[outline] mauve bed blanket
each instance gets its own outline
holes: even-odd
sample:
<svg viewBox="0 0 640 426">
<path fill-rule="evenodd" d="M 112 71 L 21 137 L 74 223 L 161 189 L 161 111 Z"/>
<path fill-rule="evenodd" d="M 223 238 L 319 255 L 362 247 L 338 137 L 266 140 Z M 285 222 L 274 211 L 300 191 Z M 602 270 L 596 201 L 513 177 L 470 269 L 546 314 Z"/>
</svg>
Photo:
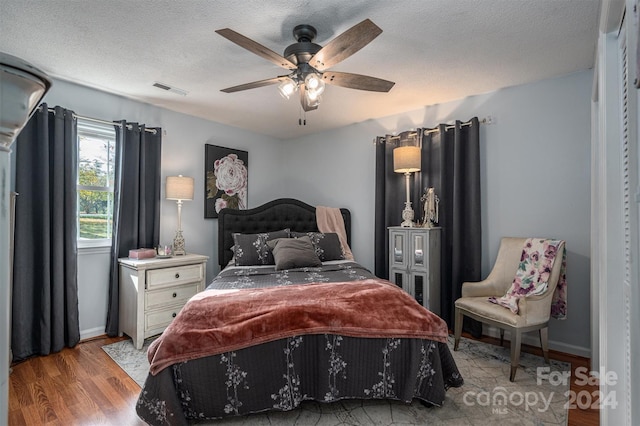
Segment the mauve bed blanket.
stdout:
<svg viewBox="0 0 640 426">
<path fill-rule="evenodd" d="M 382 279 L 367 279 L 356 281 L 333 283 L 318 283 L 254 289 L 228 290 L 207 290 L 196 295 L 188 302 L 165 331 L 149 348 L 148 355 L 152 376 L 173 364 L 244 348 L 254 345 L 303 334 L 321 334 L 328 333 L 354 337 L 384 338 L 388 337 L 429 339 L 440 342 L 446 342 L 448 331 L 444 321 L 418 304 L 412 297 L 394 284 Z"/>
</svg>

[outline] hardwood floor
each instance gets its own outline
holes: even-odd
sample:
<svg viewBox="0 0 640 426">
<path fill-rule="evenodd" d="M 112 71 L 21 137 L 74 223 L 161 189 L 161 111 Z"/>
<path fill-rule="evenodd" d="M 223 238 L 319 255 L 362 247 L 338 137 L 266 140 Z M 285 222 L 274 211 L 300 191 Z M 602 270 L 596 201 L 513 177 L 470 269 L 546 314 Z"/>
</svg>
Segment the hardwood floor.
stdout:
<svg viewBox="0 0 640 426">
<path fill-rule="evenodd" d="M 118 425 L 125 426 L 146 425 L 136 416 L 135 407 L 140 388 L 100 347 L 124 339 L 103 337 L 82 342 L 73 349 L 67 348 L 58 353 L 43 357 L 35 357 L 12 366 L 9 384 L 9 426 L 59 425 L 63 426 L 78 425 Z"/>
<path fill-rule="evenodd" d="M 9 425 L 13 426 L 60 425 L 69 426 L 110 425 L 127 426 L 146 425 L 136 416 L 135 407 L 140 388 L 100 347 L 124 339 L 101 337 L 80 343 L 77 347 L 44 357 L 35 357 L 12 366 L 13 371 L 9 381 Z M 550 351 L 551 358 L 572 363 L 572 378 L 571 389 L 576 395 L 583 390 L 591 395 L 597 391 L 597 387 L 588 385 L 578 386 L 575 382 L 575 369 L 579 367 L 589 368 L 588 359 Z M 599 411 L 592 409 L 576 409 L 569 410 L 568 426 L 599 426 Z M 529 347 L 524 345 L 522 351 L 541 354 L 538 348 Z M 497 344 L 499 340 L 485 336 L 481 341 Z"/>
</svg>

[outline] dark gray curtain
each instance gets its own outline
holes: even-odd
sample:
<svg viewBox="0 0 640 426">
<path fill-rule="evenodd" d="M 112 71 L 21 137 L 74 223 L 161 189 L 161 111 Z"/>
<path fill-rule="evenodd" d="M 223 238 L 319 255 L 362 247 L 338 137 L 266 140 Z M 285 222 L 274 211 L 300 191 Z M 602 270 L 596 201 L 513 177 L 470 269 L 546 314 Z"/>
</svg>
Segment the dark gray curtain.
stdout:
<svg viewBox="0 0 640 426">
<path fill-rule="evenodd" d="M 12 320 L 11 343 L 14 357 L 17 361 L 34 355 L 46 355 L 77 344 L 80 338 L 78 316 L 77 275 L 77 228 L 76 215 L 77 147 L 76 122 L 71 111 L 56 107 L 54 112 L 48 112 L 47 104 L 42 104 L 19 135 L 16 145 L 16 190 L 19 194 L 16 200 L 15 251 L 13 267 Z"/>
<path fill-rule="evenodd" d="M 116 163 L 114 189 L 114 215 L 112 239 L 110 278 L 106 332 L 109 336 L 117 336 L 119 325 L 119 271 L 118 258 L 127 257 L 130 249 L 156 247 L 159 242 L 159 224 L 161 181 L 161 128 L 146 129 L 144 125 L 122 121 L 116 128 Z"/>
<path fill-rule="evenodd" d="M 379 248 L 375 252 L 375 275 L 384 279 L 389 279 L 389 258 L 388 252 L 389 248 L 388 231 L 388 226 L 398 226 L 403 221 L 402 212 L 406 198 L 406 187 L 404 174 L 395 173 L 393 169 L 393 149 L 397 147 L 398 138 L 391 135 L 376 138 L 375 216 L 375 247 Z M 411 200 L 416 200 L 416 194 L 411 194 Z"/>
<path fill-rule="evenodd" d="M 441 316 L 452 330 L 454 317 L 454 301 L 461 296 L 462 281 L 477 281 L 481 279 L 481 245 L 479 123 L 476 117 L 463 125 L 459 120 L 453 125 L 440 125 L 435 129 L 421 129 L 422 162 L 421 171 L 414 174 L 411 194 L 416 220 L 423 217 L 422 206 L 419 199 L 427 187 L 433 187 L 440 200 L 438 226 L 442 227 L 441 280 Z M 405 182 L 403 176 L 393 172 L 393 150 L 397 145 L 389 142 L 390 137 L 378 138 L 376 157 L 376 247 L 384 247 L 376 256 L 376 275 L 388 278 L 388 244 L 387 227 L 401 223 L 401 213 L 404 203 Z M 464 328 L 476 336 L 481 332 L 480 323 L 470 321 Z"/>
</svg>

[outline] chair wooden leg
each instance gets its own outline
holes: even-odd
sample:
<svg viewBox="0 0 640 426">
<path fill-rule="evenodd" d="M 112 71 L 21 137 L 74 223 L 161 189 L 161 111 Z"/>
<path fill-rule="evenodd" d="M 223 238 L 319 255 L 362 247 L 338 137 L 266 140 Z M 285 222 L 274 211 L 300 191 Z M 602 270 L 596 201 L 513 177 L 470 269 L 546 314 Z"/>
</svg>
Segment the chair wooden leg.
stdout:
<svg viewBox="0 0 640 426">
<path fill-rule="evenodd" d="M 521 340 L 521 332 L 517 329 L 511 331 L 511 346 L 510 350 L 511 354 L 511 364 L 510 381 L 514 383 L 517 368 L 519 364 Z"/>
<path fill-rule="evenodd" d="M 504 329 L 500 329 L 500 345 L 502 348 L 504 341 L 504 335 L 505 331 Z"/>
<path fill-rule="evenodd" d="M 550 363 L 549 359 L 548 338 L 548 327 L 544 327 L 539 330 L 541 348 L 542 348 L 544 358 L 546 363 L 548 364 Z"/>
<path fill-rule="evenodd" d="M 456 307 L 455 309 L 454 328 L 454 351 L 458 351 L 459 342 L 461 335 L 462 331 L 463 319 L 464 315 L 460 309 Z"/>
</svg>

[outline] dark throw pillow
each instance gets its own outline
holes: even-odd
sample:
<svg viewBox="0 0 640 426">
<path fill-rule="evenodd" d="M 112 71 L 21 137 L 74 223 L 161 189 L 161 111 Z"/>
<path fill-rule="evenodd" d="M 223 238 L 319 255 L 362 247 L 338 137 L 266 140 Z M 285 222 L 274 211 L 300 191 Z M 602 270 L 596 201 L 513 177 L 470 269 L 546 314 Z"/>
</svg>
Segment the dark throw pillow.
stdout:
<svg viewBox="0 0 640 426">
<path fill-rule="evenodd" d="M 316 254 L 321 261 L 340 260 L 344 259 L 341 245 L 337 233 L 305 232 L 307 233 L 292 232 L 290 237 L 297 238 L 304 236 L 308 236 L 313 244 Z"/>
<path fill-rule="evenodd" d="M 267 244 L 268 241 L 279 238 L 289 238 L 289 228 L 284 230 L 265 233 L 249 234 L 243 234 L 237 233 L 233 234 L 234 242 L 233 249 L 236 267 L 237 266 L 273 265 L 275 262 L 271 249 Z"/>
<path fill-rule="evenodd" d="M 317 255 L 309 237 L 305 236 L 297 238 L 284 238 L 268 241 L 267 245 L 272 248 L 273 255 L 275 260 L 276 270 L 281 270 L 306 267 L 317 267 L 323 265 Z"/>
</svg>

